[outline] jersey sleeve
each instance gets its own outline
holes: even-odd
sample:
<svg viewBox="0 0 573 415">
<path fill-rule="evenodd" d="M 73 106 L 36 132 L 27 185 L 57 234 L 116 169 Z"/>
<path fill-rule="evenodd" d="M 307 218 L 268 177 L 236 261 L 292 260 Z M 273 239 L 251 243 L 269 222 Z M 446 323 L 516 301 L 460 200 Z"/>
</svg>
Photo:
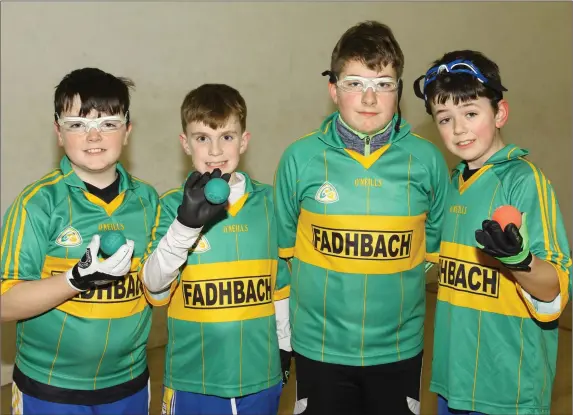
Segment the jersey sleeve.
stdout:
<svg viewBox="0 0 573 415">
<path fill-rule="evenodd" d="M 275 205 L 273 199 L 271 226 L 271 233 L 270 237 L 273 239 L 272 244 L 275 248 L 273 261 L 275 259 L 273 268 L 275 283 L 274 298 L 273 296 L 274 301 L 278 301 L 289 298 L 290 292 L 291 269 L 290 266 L 290 257 L 285 258 L 281 258 L 280 253 L 280 248 L 278 244 L 278 236 L 280 232 L 278 229 Z"/>
<path fill-rule="evenodd" d="M 434 263 L 437 263 L 439 259 L 439 251 L 441 239 L 442 226 L 445 216 L 445 210 L 447 194 L 450 184 L 450 177 L 447 165 L 442 155 L 437 150 L 430 169 L 431 190 L 430 197 L 430 209 L 427 216 L 425 228 L 426 234 L 426 261 Z"/>
<path fill-rule="evenodd" d="M 278 301 L 290 297 L 290 288 L 291 266 L 290 259 L 286 259 L 278 258 L 277 265 L 277 269 L 276 282 L 274 296 L 274 301 Z"/>
<path fill-rule="evenodd" d="M 151 234 L 151 238 L 138 271 L 139 278 L 141 279 L 145 295 L 149 303 L 155 306 L 162 306 L 168 304 L 179 282 L 179 277 L 174 280 L 168 290 L 158 293 L 153 293 L 149 291 L 143 282 L 143 271 L 146 260 L 155 250 L 163 237 L 167 232 L 176 217 L 177 207 L 166 193 L 159 200 L 156 210 L 155 218 Z"/>
<path fill-rule="evenodd" d="M 532 315 L 539 321 L 552 321 L 558 318 L 567 304 L 571 290 L 571 258 L 570 249 L 558 202 L 552 185 L 538 168 L 528 162 L 533 173 L 516 177 L 510 191 L 509 198 L 509 203 L 527 215 L 526 219 L 531 253 L 540 259 L 550 263 L 556 270 L 559 281 L 560 292 L 557 298 L 551 302 L 542 302 L 533 298 L 517 283 L 518 289 Z"/>
<path fill-rule="evenodd" d="M 282 258 L 293 258 L 300 207 L 297 189 L 297 170 L 296 161 L 292 154 L 287 150 L 281 159 L 275 175 L 274 186 L 274 201 L 278 235 L 279 256 Z"/>
<path fill-rule="evenodd" d="M 6 212 L 3 219 L 1 250 L 2 283 L 1 290 L 2 294 L 19 282 L 37 280 L 41 279 L 42 270 L 47 249 L 50 218 L 49 213 L 45 207 L 32 203 L 27 204 L 21 196 L 14 202 Z"/>
</svg>

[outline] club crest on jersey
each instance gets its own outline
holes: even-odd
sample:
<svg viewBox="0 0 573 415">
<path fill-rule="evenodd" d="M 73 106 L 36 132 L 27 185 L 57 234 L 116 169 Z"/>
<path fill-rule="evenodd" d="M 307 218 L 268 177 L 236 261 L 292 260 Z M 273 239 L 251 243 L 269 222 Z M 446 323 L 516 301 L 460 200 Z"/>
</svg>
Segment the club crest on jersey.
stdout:
<svg viewBox="0 0 573 415">
<path fill-rule="evenodd" d="M 334 203 L 339 200 L 339 196 L 335 186 L 328 182 L 326 180 L 318 190 L 315 196 L 315 200 L 321 203 L 326 204 Z"/>
<path fill-rule="evenodd" d="M 211 248 L 210 244 L 206 237 L 202 234 L 191 249 L 196 253 L 204 253 L 210 250 Z"/>
<path fill-rule="evenodd" d="M 60 233 L 56 239 L 55 243 L 60 246 L 68 248 L 70 247 L 74 247 L 78 246 L 82 244 L 82 238 L 79 232 L 73 227 L 69 226 Z"/>
</svg>

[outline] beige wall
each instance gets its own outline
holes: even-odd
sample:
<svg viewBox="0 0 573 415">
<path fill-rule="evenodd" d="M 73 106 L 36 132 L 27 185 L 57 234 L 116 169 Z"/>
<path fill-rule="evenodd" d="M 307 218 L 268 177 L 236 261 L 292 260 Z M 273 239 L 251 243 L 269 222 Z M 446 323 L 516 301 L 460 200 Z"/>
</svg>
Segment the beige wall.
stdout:
<svg viewBox="0 0 573 415">
<path fill-rule="evenodd" d="M 61 156 L 52 133 L 52 103 L 54 88 L 64 74 L 78 67 L 96 66 L 115 74 L 132 77 L 136 83 L 132 108 L 134 131 L 126 156 L 131 172 L 156 186 L 160 192 L 180 184 L 189 166 L 179 149 L 177 136 L 180 131 L 178 108 L 187 90 L 206 82 L 225 82 L 241 90 L 249 106 L 248 126 L 253 138 L 243 166 L 260 180 L 270 183 L 281 152 L 290 142 L 316 128 L 331 108 L 322 71 L 328 68 L 330 52 L 344 29 L 364 19 L 376 19 L 391 25 L 406 55 L 403 112 L 416 131 L 437 142 L 435 129 L 412 90 L 412 83 L 440 54 L 459 47 L 481 50 L 499 63 L 511 108 L 510 120 L 504 131 L 505 138 L 532 151 L 531 159 L 539 164 L 554 184 L 571 237 L 572 71 L 572 5 L 568 2 L 493 2 L 313 3 L 136 3 L 60 3 L 49 4 L 33 3 L 6 3 L 2 5 L 1 46 L 2 51 L 1 204 L 2 215 L 22 188 L 54 167 Z M 13 325 L 3 325 L 2 360 L 9 363 L 14 355 Z M 152 338 L 154 345 L 165 341 L 161 319 L 156 320 Z"/>
</svg>

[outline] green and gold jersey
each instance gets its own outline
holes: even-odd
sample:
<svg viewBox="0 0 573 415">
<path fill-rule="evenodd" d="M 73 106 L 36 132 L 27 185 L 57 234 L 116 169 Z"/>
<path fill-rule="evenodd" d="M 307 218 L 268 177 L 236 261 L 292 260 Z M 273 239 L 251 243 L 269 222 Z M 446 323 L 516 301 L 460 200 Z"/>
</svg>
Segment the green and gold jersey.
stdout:
<svg viewBox="0 0 573 415">
<path fill-rule="evenodd" d="M 118 230 L 135 242 L 131 273 L 117 283 L 81 293 L 46 313 L 17 323 L 17 351 L 15 362 L 22 373 L 35 381 L 56 387 L 77 390 L 98 390 L 127 382 L 146 371 L 146 344 L 151 322 L 151 313 L 136 271 L 150 239 L 153 222 L 158 203 L 158 193 L 150 186 L 129 175 L 118 162 L 117 169 L 120 179 L 119 194 L 109 205 L 86 191 L 85 185 L 72 169 L 69 159 L 64 156 L 59 168 L 24 189 L 4 215 L 1 246 L 2 294 L 20 282 L 37 280 L 64 272 L 74 266 L 83 255 L 93 235 Z"/>
<path fill-rule="evenodd" d="M 278 261 L 277 237 L 271 186 L 251 180 L 247 174 L 241 172 L 246 181 L 245 194 L 227 210 L 224 218 L 205 229 L 192 249 L 178 279 L 172 284 L 169 297 L 159 301 L 146 291 L 152 304 L 161 305 L 169 302 L 168 315 L 168 341 L 165 358 L 164 385 L 172 389 L 224 397 L 238 397 L 257 392 L 275 385 L 281 380 L 279 352 L 275 318 L 274 301 L 288 297 L 290 273 L 285 261 Z M 183 195 L 183 186 L 166 192 L 160 199 L 160 204 L 148 253 L 154 250 L 176 217 Z"/>
<path fill-rule="evenodd" d="M 367 156 L 347 149 L 333 126 L 339 113 L 334 113 L 325 120 L 320 129 L 300 139 L 289 146 L 282 157 L 275 177 L 275 197 L 280 253 L 281 258 L 293 258 L 290 304 L 291 343 L 295 351 L 313 360 L 356 366 L 364 366 L 388 363 L 413 357 L 422 350 L 425 309 L 425 279 L 424 260 L 437 261 L 446 191 L 449 181 L 447 166 L 440 152 L 433 144 L 410 132 L 410 126 L 404 121 L 398 133 L 393 130 L 389 143 Z M 395 117 L 390 128 L 394 129 Z"/>
<path fill-rule="evenodd" d="M 435 318 L 434 345 L 431 390 L 445 397 L 451 408 L 493 414 L 549 414 L 553 379 L 555 374 L 558 328 L 556 320 L 567 303 L 569 296 L 571 263 L 569 246 L 557 200 L 551 184 L 538 167 L 526 159 L 527 151 L 509 144 L 494 155 L 465 182 L 462 176 L 465 164 L 461 164 L 453 171 L 451 187 L 449 191 L 440 252 L 438 301 Z M 558 274 L 560 286 L 560 308 L 554 314 L 543 314 L 523 295 L 523 291 L 510 272 L 498 261 L 481 252 L 476 246 L 475 230 L 480 229 L 483 220 L 490 218 L 497 207 L 509 204 L 526 213 L 531 252 L 537 257 L 553 264 Z"/>
</svg>

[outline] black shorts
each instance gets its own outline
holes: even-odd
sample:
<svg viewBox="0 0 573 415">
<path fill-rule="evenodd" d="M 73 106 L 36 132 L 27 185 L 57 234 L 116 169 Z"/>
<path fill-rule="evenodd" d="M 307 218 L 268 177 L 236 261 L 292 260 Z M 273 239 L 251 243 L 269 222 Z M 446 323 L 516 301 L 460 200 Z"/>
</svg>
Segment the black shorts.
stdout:
<svg viewBox="0 0 573 415">
<path fill-rule="evenodd" d="M 406 415 L 419 414 L 420 406 L 420 394 L 423 352 L 412 358 L 393 363 L 371 366 L 350 366 L 326 363 L 312 360 L 295 353 L 297 395 L 294 413 L 308 415 L 331 415 L 335 414 L 372 415 L 377 414 Z"/>
</svg>

